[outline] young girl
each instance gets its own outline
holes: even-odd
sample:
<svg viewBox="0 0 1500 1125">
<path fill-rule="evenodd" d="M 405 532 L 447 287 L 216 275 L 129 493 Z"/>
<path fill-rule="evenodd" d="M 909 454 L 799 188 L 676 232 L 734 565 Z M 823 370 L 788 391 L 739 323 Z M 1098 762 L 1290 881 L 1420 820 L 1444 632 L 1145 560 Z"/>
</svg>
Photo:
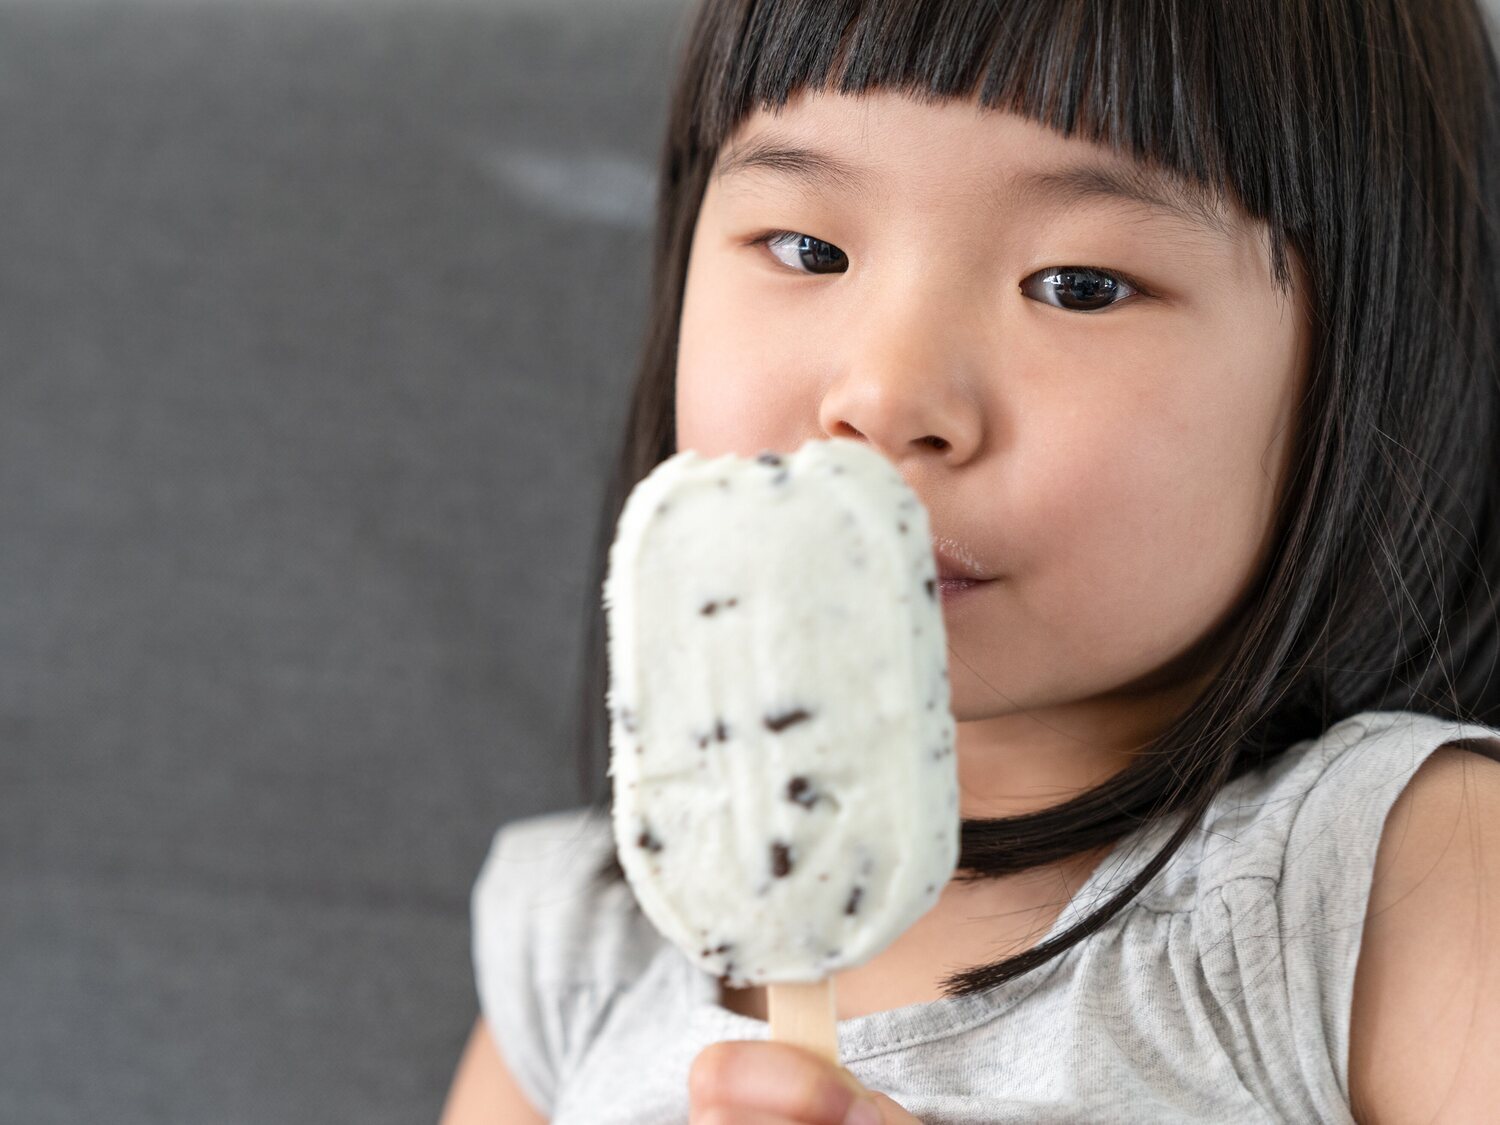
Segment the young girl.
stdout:
<svg viewBox="0 0 1500 1125">
<path fill-rule="evenodd" d="M 891 460 L 929 508 L 941 574 L 984 580 L 944 592 L 963 812 L 961 869 L 934 909 L 873 961 L 837 977 L 842 1069 L 766 1039 L 763 995 L 707 978 L 652 930 L 614 866 L 607 805 L 524 819 L 501 828 L 473 891 L 474 954 L 481 1015 L 454 1082 L 446 1122 L 660 1123 L 1343 1122 L 1500 1121 L 1500 729 L 1496 580 L 1500 575 L 1500 83 L 1490 32 L 1473 0 L 707 0 L 687 41 L 662 160 L 654 306 L 616 482 L 600 527 L 597 576 L 628 488 L 677 449 L 748 455 L 833 436 L 862 440 Z M 594 615 L 584 737 L 597 755 L 604 693 L 601 619 Z"/>
</svg>

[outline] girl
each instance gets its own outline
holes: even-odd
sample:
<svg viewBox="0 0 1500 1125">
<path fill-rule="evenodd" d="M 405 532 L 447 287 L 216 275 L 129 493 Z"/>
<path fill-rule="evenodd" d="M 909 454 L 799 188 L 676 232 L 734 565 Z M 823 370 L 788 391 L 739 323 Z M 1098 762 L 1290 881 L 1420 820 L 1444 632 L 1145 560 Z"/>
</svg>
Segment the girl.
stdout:
<svg viewBox="0 0 1500 1125">
<path fill-rule="evenodd" d="M 1492 581 L 1500 575 L 1500 77 L 1476 0 L 706 0 L 687 40 L 662 159 L 654 306 L 616 480 L 600 528 L 596 576 L 628 488 L 676 449 L 748 455 L 834 435 L 867 442 L 894 463 L 929 507 L 941 573 L 983 580 L 944 593 L 963 805 L 961 868 L 936 907 L 876 959 L 837 978 L 843 1068 L 766 1039 L 763 996 L 706 978 L 653 932 L 614 867 L 607 805 L 526 819 L 501 828 L 474 889 L 474 958 L 482 1012 L 451 1092 L 446 1120 L 567 1123 L 1356 1122 L 1494 1121 L 1500 1041 L 1500 645 Z M 604 676 L 601 617 L 594 614 L 584 738 L 598 751 Z"/>
</svg>

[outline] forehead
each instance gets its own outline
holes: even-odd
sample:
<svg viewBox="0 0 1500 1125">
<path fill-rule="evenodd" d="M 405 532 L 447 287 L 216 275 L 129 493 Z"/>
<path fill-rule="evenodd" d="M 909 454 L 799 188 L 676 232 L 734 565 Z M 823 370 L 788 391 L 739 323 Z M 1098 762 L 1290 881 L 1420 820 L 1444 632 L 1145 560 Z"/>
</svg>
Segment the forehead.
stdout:
<svg viewBox="0 0 1500 1125">
<path fill-rule="evenodd" d="M 748 182 L 788 184 L 804 191 L 868 197 L 884 186 L 916 180 L 944 183 L 945 190 L 975 198 L 996 211 L 1061 210 L 1090 204 L 1121 206 L 1215 239 L 1229 241 L 1239 236 L 1247 218 L 1227 194 L 1081 137 L 1067 137 L 1021 115 L 960 100 L 926 101 L 884 90 L 855 96 L 803 90 L 778 109 L 756 109 L 722 144 L 713 171 L 713 180 L 724 187 Z"/>
</svg>

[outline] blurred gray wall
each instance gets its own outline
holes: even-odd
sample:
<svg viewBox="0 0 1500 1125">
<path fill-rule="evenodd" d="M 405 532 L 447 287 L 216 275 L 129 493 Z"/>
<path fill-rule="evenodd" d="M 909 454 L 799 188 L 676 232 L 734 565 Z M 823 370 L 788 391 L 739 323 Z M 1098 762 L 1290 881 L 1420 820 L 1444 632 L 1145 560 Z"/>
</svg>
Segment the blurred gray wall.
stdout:
<svg viewBox="0 0 1500 1125">
<path fill-rule="evenodd" d="M 475 1010 L 469 948 L 469 886 L 498 823 L 581 801 L 568 755 L 590 536 L 643 322 L 654 163 L 686 0 L 0 0 L 0 834 L 0 1123 L 413 1122 L 435 1119 Z"/>
<path fill-rule="evenodd" d="M 582 803 L 568 755 L 589 543 L 644 317 L 650 210 L 672 51 L 685 4 L 670 2 L 0 0 L 0 926 L 0 1123 L 433 1121 L 475 1014 L 467 894 L 492 833 L 507 818 Z"/>
</svg>

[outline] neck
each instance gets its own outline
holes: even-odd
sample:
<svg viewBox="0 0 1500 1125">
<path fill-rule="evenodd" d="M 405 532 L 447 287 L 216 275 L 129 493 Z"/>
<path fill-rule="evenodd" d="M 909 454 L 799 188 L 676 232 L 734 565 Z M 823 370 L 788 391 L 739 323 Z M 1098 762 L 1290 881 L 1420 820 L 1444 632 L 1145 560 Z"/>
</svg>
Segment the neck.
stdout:
<svg viewBox="0 0 1500 1125">
<path fill-rule="evenodd" d="M 1145 693 L 1107 695 L 1053 706 L 1043 705 L 957 723 L 957 745 L 961 815 L 966 819 L 1002 818 L 1033 812 L 1060 804 L 1104 782 L 1127 767 L 1171 725 L 1200 693 L 1204 685 L 1201 680 Z"/>
</svg>

